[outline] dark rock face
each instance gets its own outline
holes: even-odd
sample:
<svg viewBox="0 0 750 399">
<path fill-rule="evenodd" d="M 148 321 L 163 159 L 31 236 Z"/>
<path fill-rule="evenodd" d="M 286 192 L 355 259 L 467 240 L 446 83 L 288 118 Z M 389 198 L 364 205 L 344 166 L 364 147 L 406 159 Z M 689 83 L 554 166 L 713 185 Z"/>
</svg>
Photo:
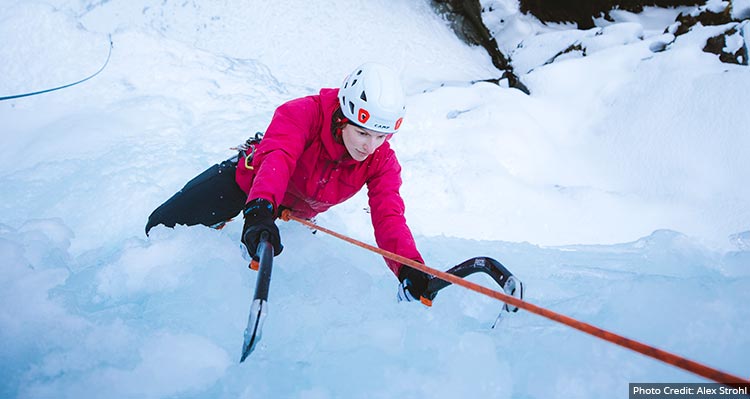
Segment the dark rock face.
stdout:
<svg viewBox="0 0 750 399">
<path fill-rule="evenodd" d="M 595 27 L 593 19 L 601 17 L 609 19 L 609 12 L 614 8 L 639 13 L 647 6 L 665 7 L 694 6 L 704 5 L 696 8 L 694 12 L 679 15 L 674 24 L 666 28 L 664 33 L 671 33 L 676 37 L 688 32 L 696 23 L 705 26 L 727 25 L 727 29 L 724 33 L 708 39 L 703 51 L 719 55 L 719 59 L 723 62 L 748 65 L 748 52 L 746 42 L 738 47 L 735 43 L 743 43 L 742 29 L 750 29 L 750 23 L 742 24 L 739 20 L 732 17 L 732 0 L 726 9 L 719 12 L 710 10 L 705 6 L 707 0 L 520 0 L 520 10 L 524 13 L 530 13 L 543 22 L 569 22 L 576 23 L 579 29 L 583 30 Z M 500 50 L 497 42 L 483 22 L 482 15 L 482 7 L 479 0 L 432 0 L 434 7 L 450 21 L 454 30 L 463 39 L 472 44 L 484 46 L 490 56 L 494 65 L 503 72 L 502 76 L 491 81 L 498 82 L 503 79 L 507 79 L 510 86 L 529 94 L 528 90 L 514 71 L 511 60 Z M 742 21 L 750 18 L 750 9 L 743 11 Z M 651 51 L 666 51 L 670 43 L 664 43 L 663 47 Z M 568 52 L 582 49 L 572 48 Z"/>
<path fill-rule="evenodd" d="M 731 50 L 726 50 L 731 47 L 728 44 L 729 38 L 740 33 L 736 27 L 732 27 L 724 33 L 708 39 L 703 51 L 719 55 L 720 60 L 725 63 L 732 63 L 742 65 L 748 65 L 748 50 L 746 44 L 733 51 Z"/>
<path fill-rule="evenodd" d="M 531 14 L 544 22 L 571 22 L 576 23 L 579 29 L 587 29 L 595 27 L 593 19 L 601 16 L 608 17 L 608 12 L 613 9 L 618 9 L 636 12 L 641 12 L 647 6 L 669 7 L 686 6 L 692 6 L 704 3 L 706 1 L 694 0 L 520 0 L 520 8 L 522 12 Z"/>
<path fill-rule="evenodd" d="M 730 15 L 730 8 L 726 8 L 724 11 L 716 13 L 710 10 L 703 10 L 695 16 L 690 13 L 686 14 L 682 13 L 676 18 L 677 27 L 673 34 L 678 36 L 688 32 L 692 27 L 699 23 L 704 26 L 720 25 L 732 22 L 732 19 Z"/>
<path fill-rule="evenodd" d="M 705 9 L 697 13 L 681 14 L 676 18 L 676 22 L 672 28 L 674 36 L 678 36 L 689 32 L 691 28 L 698 24 L 705 26 L 712 26 L 727 25 L 727 30 L 720 34 L 708 39 L 702 51 L 719 55 L 719 59 L 725 63 L 732 63 L 742 65 L 748 65 L 748 55 L 747 42 L 733 50 L 732 42 L 744 41 L 737 36 L 742 34 L 741 29 L 748 29 L 733 18 L 731 13 L 732 9 L 731 6 L 720 12 Z"/>
<path fill-rule="evenodd" d="M 520 90 L 529 95 L 529 90 L 520 80 L 513 71 L 512 67 L 508 59 L 500 50 L 496 41 L 484 24 L 481 14 L 482 8 L 479 0 L 432 0 L 439 10 L 445 12 L 453 24 L 454 30 L 467 41 L 471 43 L 483 46 L 488 52 L 495 67 L 504 72 L 502 76 L 495 81 L 497 82 L 502 79 L 508 79 L 509 86 Z"/>
</svg>

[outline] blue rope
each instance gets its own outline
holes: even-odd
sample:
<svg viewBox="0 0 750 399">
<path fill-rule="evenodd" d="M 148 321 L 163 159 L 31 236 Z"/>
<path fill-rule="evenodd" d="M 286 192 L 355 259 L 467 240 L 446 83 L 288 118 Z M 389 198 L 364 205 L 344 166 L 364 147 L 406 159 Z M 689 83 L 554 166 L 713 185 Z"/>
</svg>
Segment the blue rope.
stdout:
<svg viewBox="0 0 750 399">
<path fill-rule="evenodd" d="M 110 34 L 109 39 L 110 46 L 109 51 L 107 58 L 105 62 L 99 70 L 90 76 L 78 81 L 72 83 L 57 87 L 39 91 L 15 95 L 10 96 L 0 97 L 0 101 L 2 101 L 19 98 L 37 95 L 54 91 L 67 88 L 84 82 L 91 79 L 96 76 L 106 68 L 110 59 L 113 47 L 113 43 Z"/>
</svg>

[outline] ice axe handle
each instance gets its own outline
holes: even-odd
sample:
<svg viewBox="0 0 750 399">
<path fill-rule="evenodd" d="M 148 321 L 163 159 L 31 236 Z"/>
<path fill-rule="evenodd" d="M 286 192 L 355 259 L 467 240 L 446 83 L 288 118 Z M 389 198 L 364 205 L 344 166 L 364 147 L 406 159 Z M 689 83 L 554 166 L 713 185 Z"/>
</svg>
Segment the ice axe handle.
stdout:
<svg viewBox="0 0 750 399">
<path fill-rule="evenodd" d="M 254 299 L 258 299 L 267 300 L 270 284 L 270 279 L 272 270 L 273 254 L 273 249 L 271 244 L 268 239 L 270 234 L 266 231 L 262 231 L 256 254 L 259 261 L 258 276 L 256 282 L 256 286 Z"/>
</svg>

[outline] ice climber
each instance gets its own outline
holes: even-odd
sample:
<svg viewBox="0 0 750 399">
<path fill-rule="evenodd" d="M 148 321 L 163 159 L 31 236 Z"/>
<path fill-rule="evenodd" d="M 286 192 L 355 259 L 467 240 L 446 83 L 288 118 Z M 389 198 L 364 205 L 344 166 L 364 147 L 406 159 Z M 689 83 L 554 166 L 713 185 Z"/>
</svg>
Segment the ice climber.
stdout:
<svg viewBox="0 0 750 399">
<path fill-rule="evenodd" d="M 367 186 L 370 211 L 376 241 L 379 247 L 424 264 L 404 216 L 405 206 L 399 191 L 401 184 L 401 167 L 388 141 L 400 128 L 405 112 L 405 95 L 397 74 L 391 68 L 375 63 L 366 63 L 355 69 L 338 89 L 322 88 L 318 94 L 291 100 L 277 108 L 261 140 L 249 140 L 236 157 L 213 166 L 192 180 L 151 214 L 146 227 L 146 233 L 159 223 L 172 228 L 177 224 L 219 227 L 242 211 L 244 216 L 242 240 L 251 256 L 255 255 L 262 231 L 268 232 L 275 256 L 282 252 L 280 233 L 275 222 L 283 209 L 289 209 L 296 217 L 311 218 L 348 199 Z M 407 301 L 418 300 L 426 290 L 429 276 L 423 272 L 387 259 L 386 263 L 399 280 L 398 299 Z"/>
</svg>

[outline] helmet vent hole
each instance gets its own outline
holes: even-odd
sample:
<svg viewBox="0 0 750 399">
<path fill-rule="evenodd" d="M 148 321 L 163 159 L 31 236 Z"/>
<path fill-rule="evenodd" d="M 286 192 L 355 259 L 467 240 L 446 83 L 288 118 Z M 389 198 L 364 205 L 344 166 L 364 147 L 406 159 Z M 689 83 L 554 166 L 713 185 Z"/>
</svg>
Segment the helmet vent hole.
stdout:
<svg viewBox="0 0 750 399">
<path fill-rule="evenodd" d="M 349 101 L 348 104 L 350 109 L 350 113 L 353 114 L 354 114 L 354 106 L 353 102 Z"/>
<path fill-rule="evenodd" d="M 363 72 L 360 68 L 356 74 L 357 76 L 361 75 L 362 71 Z"/>
<path fill-rule="evenodd" d="M 367 99 L 366 95 L 364 91 L 363 90 L 360 96 L 360 100 L 361 99 L 366 102 L 367 100 Z"/>
<path fill-rule="evenodd" d="M 357 81 L 357 79 L 354 79 L 352 82 L 352 86 L 356 85 Z"/>
</svg>

